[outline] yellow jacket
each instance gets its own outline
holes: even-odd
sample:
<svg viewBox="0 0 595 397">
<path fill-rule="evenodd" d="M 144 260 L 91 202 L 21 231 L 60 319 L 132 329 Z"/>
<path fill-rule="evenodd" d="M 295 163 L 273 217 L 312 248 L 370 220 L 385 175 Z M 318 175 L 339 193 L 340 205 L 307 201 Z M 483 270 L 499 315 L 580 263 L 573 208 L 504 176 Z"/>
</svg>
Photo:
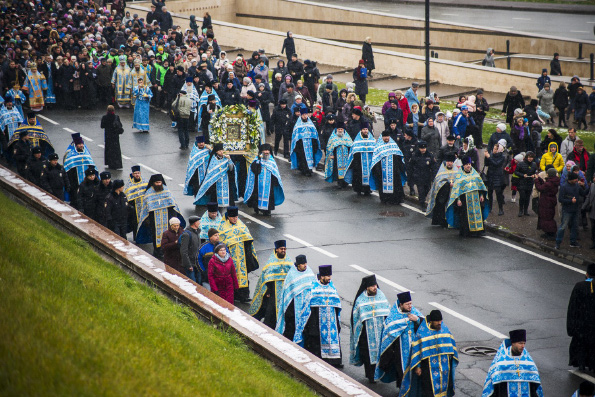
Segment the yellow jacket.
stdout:
<svg viewBox="0 0 595 397">
<path fill-rule="evenodd" d="M 542 156 L 540 163 L 540 170 L 544 171 L 546 166 L 553 163 L 554 168 L 558 171 L 559 175 L 563 171 L 564 167 L 564 160 L 562 156 L 558 151 L 558 146 L 555 142 L 551 142 L 548 147 L 548 151 Z M 556 150 L 555 154 L 551 152 L 550 149 L 553 146 L 555 146 Z"/>
</svg>

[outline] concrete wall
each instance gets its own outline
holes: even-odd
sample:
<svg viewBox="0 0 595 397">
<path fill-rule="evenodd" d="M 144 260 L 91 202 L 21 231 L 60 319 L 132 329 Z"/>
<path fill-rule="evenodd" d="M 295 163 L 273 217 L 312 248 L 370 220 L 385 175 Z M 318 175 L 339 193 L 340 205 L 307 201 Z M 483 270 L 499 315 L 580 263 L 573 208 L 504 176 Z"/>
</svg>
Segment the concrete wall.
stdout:
<svg viewBox="0 0 595 397">
<path fill-rule="evenodd" d="M 523 93 L 533 93 L 535 86 L 535 80 L 540 75 L 485 67 L 440 59 L 433 59 L 431 63 L 431 79 L 445 84 L 481 86 L 485 91 L 504 93 L 508 91 L 509 86 L 516 85 Z M 245 49 L 248 51 L 264 47 L 267 52 L 275 53 L 280 51 L 286 32 L 275 31 L 213 20 L 213 24 L 218 42 L 222 45 Z M 303 59 L 309 58 L 325 64 L 343 67 L 354 67 L 361 54 L 361 46 L 304 36 L 295 35 L 297 51 Z M 421 80 L 425 78 L 425 70 L 424 57 L 384 50 L 375 50 L 376 72 L 388 74 L 397 74 L 402 77 Z M 174 23 L 186 28 L 189 23 L 188 16 L 174 15 Z M 139 6 L 138 3 L 127 7 L 131 10 L 145 11 L 146 7 Z M 553 81 L 561 80 L 552 77 Z"/>
<path fill-rule="evenodd" d="M 551 58 L 539 57 L 525 57 L 520 55 L 511 57 L 511 69 L 528 72 L 540 73 L 543 68 L 547 68 L 549 74 L 550 69 L 550 62 Z M 590 59 L 585 59 L 581 60 L 575 59 L 572 60 L 568 59 L 566 60 L 560 59 L 561 67 L 564 76 L 570 76 L 577 75 L 581 77 L 581 80 L 585 80 L 590 77 Z M 505 56 L 501 58 L 496 58 L 495 61 L 496 67 L 503 68 L 507 68 L 507 61 Z M 584 83 L 588 83 L 586 80 Z"/>
</svg>

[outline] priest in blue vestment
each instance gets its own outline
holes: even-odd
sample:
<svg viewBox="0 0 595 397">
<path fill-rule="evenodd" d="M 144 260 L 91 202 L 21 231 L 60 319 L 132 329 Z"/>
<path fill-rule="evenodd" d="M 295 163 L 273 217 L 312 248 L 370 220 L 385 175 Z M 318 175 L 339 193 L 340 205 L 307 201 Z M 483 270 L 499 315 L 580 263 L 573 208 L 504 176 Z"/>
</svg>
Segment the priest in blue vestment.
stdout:
<svg viewBox="0 0 595 397">
<path fill-rule="evenodd" d="M 525 348 L 526 340 L 526 330 L 522 329 L 509 331 L 510 338 L 503 341 L 495 356 L 489 369 L 483 390 L 482 397 L 543 397 L 543 392 L 538 369 L 529 353 Z"/>
<path fill-rule="evenodd" d="M 357 366 L 364 365 L 365 375 L 370 383 L 375 383 L 374 375 L 379 356 L 379 350 L 385 319 L 389 314 L 389 304 L 385 296 L 378 286 L 375 275 L 371 275 L 363 278 L 355 298 L 351 318 L 350 347 L 350 364 Z"/>
<path fill-rule="evenodd" d="M 320 279 L 314 282 L 311 290 L 307 298 L 308 304 L 303 316 L 307 321 L 303 334 L 304 338 L 304 348 L 328 363 L 338 368 L 343 368 L 340 335 L 341 326 L 340 322 L 341 302 L 337 291 L 331 280 L 332 274 L 332 265 L 323 265 L 319 267 L 319 273 Z"/>
<path fill-rule="evenodd" d="M 353 144 L 351 137 L 345 133 L 344 123 L 339 121 L 330 136 L 326 147 L 325 170 L 325 180 L 330 183 L 337 181 L 339 188 L 344 188 L 348 186 L 348 184 L 345 180 L 345 175 L 348 169 L 349 152 Z"/>
<path fill-rule="evenodd" d="M 274 329 L 276 325 L 278 312 L 281 305 L 283 286 L 284 281 L 288 272 L 293 266 L 293 260 L 287 255 L 286 244 L 286 240 L 275 241 L 275 248 L 263 268 L 258 281 L 248 313 L 259 321 L 264 319 L 264 324 Z"/>
<path fill-rule="evenodd" d="M 129 212 L 128 221 L 129 229 L 133 231 L 133 239 L 136 240 L 136 237 L 138 226 L 140 219 L 139 217 L 141 212 L 144 194 L 147 188 L 148 181 L 144 180 L 141 174 L 141 170 L 139 165 L 135 165 L 131 167 L 131 172 L 124 191 L 129 204 Z"/>
<path fill-rule="evenodd" d="M 237 191 L 235 167 L 229 156 L 224 154 L 223 143 L 216 143 L 213 147 L 206 174 L 195 196 L 194 205 L 205 205 L 209 202 L 217 202 L 219 207 L 224 208 L 234 206 L 237 199 Z"/>
<path fill-rule="evenodd" d="M 71 134 L 72 142 L 68 147 L 63 159 L 64 169 L 67 174 L 71 188 L 70 193 L 66 195 L 66 200 L 72 203 L 77 203 L 77 194 L 78 188 L 85 178 L 85 170 L 91 166 L 96 167 L 90 152 L 79 132 Z M 98 177 L 97 171 L 95 171 L 96 177 Z"/>
<path fill-rule="evenodd" d="M 152 91 L 144 85 L 144 78 L 138 78 L 138 86 L 133 88 L 132 96 L 135 98 L 134 104 L 133 127 L 142 132 L 149 132 L 150 127 L 149 124 L 150 102 L 153 95 Z"/>
<path fill-rule="evenodd" d="M 394 140 L 390 136 L 390 134 L 388 130 L 382 132 L 382 138 L 378 140 L 376 147 L 375 147 L 371 163 L 372 175 L 375 181 L 377 187 L 381 202 L 385 204 L 400 204 L 404 198 L 403 186 L 406 184 L 405 166 L 402 152 Z"/>
<path fill-rule="evenodd" d="M 304 316 L 305 311 L 310 310 L 308 296 L 316 278 L 313 272 L 307 264 L 307 259 L 305 255 L 298 255 L 295 260 L 294 266 L 288 272 L 283 283 L 277 318 L 276 331 L 282 334 L 288 339 L 298 344 L 303 347 L 303 334 L 308 318 Z"/>
<path fill-rule="evenodd" d="M 376 145 L 376 141 L 373 136 L 369 131 L 369 123 L 362 123 L 360 132 L 356 135 L 347 160 L 347 171 L 344 178 L 346 182 L 352 184 L 353 190 L 359 195 L 363 194 L 369 196 L 372 190 L 376 190 L 376 184 L 371 172 L 372 171 L 371 164 L 374 151 Z"/>
<path fill-rule="evenodd" d="M 259 154 L 252 162 L 249 167 L 244 198 L 245 204 L 253 209 L 257 215 L 261 210 L 265 216 L 270 216 L 276 205 L 281 205 L 284 201 L 284 194 L 282 180 L 276 163 L 274 158 L 271 154 L 272 150 L 271 145 L 266 143 L 259 146 Z"/>
<path fill-rule="evenodd" d="M 150 179 L 143 197 L 143 201 L 140 214 L 137 234 L 136 239 L 136 244 L 143 244 L 152 243 L 154 248 L 153 255 L 159 259 L 163 258 L 163 252 L 161 246 L 162 235 L 169 228 L 169 220 L 173 217 L 178 218 L 181 222 L 180 226 L 183 230 L 185 226 L 185 221 L 172 194 L 168 188 L 161 174 L 153 174 Z"/>
<path fill-rule="evenodd" d="M 411 359 L 409 367 L 405 371 L 400 392 L 401 396 L 421 397 L 428 396 L 436 396 L 451 397 L 455 395 L 455 371 L 458 364 L 458 353 L 455 341 L 449 329 L 443 322 L 441 311 L 433 310 L 421 323 L 411 342 Z M 410 385 L 406 382 L 411 379 Z"/>
<path fill-rule="evenodd" d="M 396 385 L 402 392 L 406 389 L 401 387 L 403 383 L 407 385 L 411 385 L 411 371 L 406 373 L 408 379 L 404 380 L 405 370 L 409 367 L 411 359 L 411 345 L 413 337 L 417 330 L 423 318 L 423 314 L 413 306 L 410 291 L 405 291 L 397 295 L 397 300 L 390 310 L 390 314 L 385 321 L 380 344 L 379 355 L 379 360 L 375 374 L 375 379 L 380 380 L 384 383 L 390 383 L 396 380 Z M 401 392 L 399 396 L 404 396 Z"/>
<path fill-rule="evenodd" d="M 322 157 L 322 152 L 320 148 L 320 144 L 317 130 L 313 123 L 308 116 L 308 108 L 300 108 L 300 117 L 297 121 L 293 129 L 290 153 L 291 165 L 291 169 L 299 169 L 304 176 L 312 176 L 312 171 L 317 165 Z"/>
<path fill-rule="evenodd" d="M 184 195 L 193 196 L 197 193 L 207 172 L 211 151 L 205 144 L 205 138 L 202 136 L 197 136 L 189 156 L 187 167 L 183 193 Z"/>
</svg>

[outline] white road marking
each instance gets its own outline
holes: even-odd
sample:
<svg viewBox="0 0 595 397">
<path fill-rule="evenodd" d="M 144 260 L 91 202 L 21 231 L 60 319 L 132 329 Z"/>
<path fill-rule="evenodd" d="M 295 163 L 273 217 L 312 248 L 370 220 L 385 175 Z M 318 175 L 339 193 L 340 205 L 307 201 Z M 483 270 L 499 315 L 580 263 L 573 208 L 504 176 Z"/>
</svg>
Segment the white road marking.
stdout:
<svg viewBox="0 0 595 397">
<path fill-rule="evenodd" d="M 361 267 L 357 265 L 351 265 L 349 266 L 365 274 L 370 275 L 375 274 L 377 279 L 391 286 L 400 292 L 403 292 L 408 291 L 412 293 L 414 293 L 414 291 L 410 290 L 405 287 L 393 282 L 392 281 L 381 276 L 373 272 Z"/>
<path fill-rule="evenodd" d="M 141 163 L 138 163 L 138 165 L 155 174 L 162 174 L 163 178 L 167 180 L 171 180 L 174 179 L 170 177 L 164 174 L 163 174 L 156 170 Z"/>
<path fill-rule="evenodd" d="M 272 229 L 275 227 L 273 226 L 268 224 L 243 212 L 242 211 L 238 211 L 239 214 L 244 217 L 268 229 Z"/>
<path fill-rule="evenodd" d="M 529 21 L 532 19 L 530 18 L 526 18 L 514 17 L 511 19 L 516 20 Z"/>
<path fill-rule="evenodd" d="M 122 158 L 127 159 L 125 160 L 130 160 L 131 158 L 127 156 L 123 155 L 122 154 Z"/>
<path fill-rule="evenodd" d="M 507 29 L 511 29 L 514 27 L 510 26 L 494 26 L 494 28 Z"/>
<path fill-rule="evenodd" d="M 289 234 L 284 234 L 285 237 L 295 241 L 305 246 L 321 253 L 331 258 L 337 258 L 338 256 L 327 251 L 321 248 L 313 246 L 313 245 L 307 242 Z"/>
<path fill-rule="evenodd" d="M 496 238 L 491 236 L 485 236 L 483 237 L 499 243 L 510 247 L 520 251 L 534 256 L 538 258 L 568 269 L 583 274 L 585 273 L 585 270 L 579 269 L 574 267 L 555 260 L 546 256 L 536 253 L 524 248 L 517 246 L 513 244 Z"/>
<path fill-rule="evenodd" d="M 179 184 L 177 185 L 183 188 L 186 186 L 183 184 Z"/>
<path fill-rule="evenodd" d="M 37 116 L 49 122 L 54 125 L 58 125 L 60 124 L 40 114 L 37 114 Z"/>
<path fill-rule="evenodd" d="M 496 331 L 484 325 L 461 314 L 438 303 L 434 302 L 429 302 L 429 304 L 462 320 L 500 339 L 505 339 L 509 337 Z"/>
<path fill-rule="evenodd" d="M 575 370 L 569 370 L 570 374 L 571 372 L 572 374 L 582 378 L 593 383 L 595 383 L 595 377 L 593 377 L 587 374 L 582 372 L 577 369 L 573 369 Z"/>
<path fill-rule="evenodd" d="M 576 33 L 590 33 L 587 31 L 582 31 L 572 30 L 569 32 Z"/>
<path fill-rule="evenodd" d="M 105 148 L 105 146 L 101 144 L 96 145 L 101 148 Z"/>
<path fill-rule="evenodd" d="M 443 13 L 439 14 L 439 16 L 457 16 L 457 14 L 447 13 Z"/>
<path fill-rule="evenodd" d="M 401 207 L 402 206 L 412 211 L 419 213 L 423 215 L 425 215 L 425 213 L 421 210 L 420 209 L 410 205 L 409 204 L 401 203 Z"/>
<path fill-rule="evenodd" d="M 93 142 L 94 140 L 82 134 L 79 135 L 85 140 L 90 141 L 88 142 Z M 64 127 L 63 129 L 67 131 L 68 132 L 72 133 L 76 133 L 77 132 L 69 128 Z"/>
</svg>

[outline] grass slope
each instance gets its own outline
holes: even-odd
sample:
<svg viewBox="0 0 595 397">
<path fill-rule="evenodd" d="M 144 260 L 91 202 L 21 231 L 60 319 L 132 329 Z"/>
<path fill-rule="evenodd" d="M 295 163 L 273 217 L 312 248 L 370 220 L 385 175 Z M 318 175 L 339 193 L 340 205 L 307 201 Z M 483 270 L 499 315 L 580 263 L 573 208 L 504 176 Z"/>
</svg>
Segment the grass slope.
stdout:
<svg viewBox="0 0 595 397">
<path fill-rule="evenodd" d="M 314 394 L 304 385 L 276 370 L 266 361 L 249 350 L 236 335 L 219 331 L 198 320 L 188 308 L 177 305 L 153 290 L 135 281 L 119 268 L 101 258 L 80 240 L 66 235 L 0 193 L 0 317 L 0 395 L 107 395 L 129 396 L 136 395 L 236 395 L 297 396 Z"/>
</svg>

